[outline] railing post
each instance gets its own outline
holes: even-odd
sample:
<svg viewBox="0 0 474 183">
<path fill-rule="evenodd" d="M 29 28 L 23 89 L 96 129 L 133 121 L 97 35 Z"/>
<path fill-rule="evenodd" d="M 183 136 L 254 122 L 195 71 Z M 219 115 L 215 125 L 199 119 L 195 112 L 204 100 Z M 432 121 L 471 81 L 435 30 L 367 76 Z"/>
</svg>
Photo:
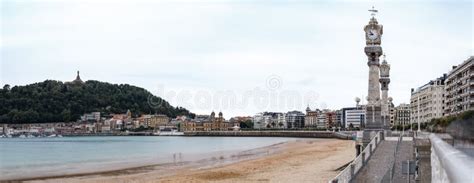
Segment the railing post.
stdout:
<svg viewBox="0 0 474 183">
<path fill-rule="evenodd" d="M 366 163 L 365 158 L 366 160 L 365 156 L 366 158 L 366 153 L 364 152 L 363 151 L 361 157 L 362 155 L 362 163 L 364 167 Z"/>
<path fill-rule="evenodd" d="M 370 151 L 372 154 L 373 150 L 373 144 L 370 144 Z"/>
<path fill-rule="evenodd" d="M 353 179 L 355 176 L 355 165 L 354 164 L 350 164 L 351 179 Z"/>
</svg>

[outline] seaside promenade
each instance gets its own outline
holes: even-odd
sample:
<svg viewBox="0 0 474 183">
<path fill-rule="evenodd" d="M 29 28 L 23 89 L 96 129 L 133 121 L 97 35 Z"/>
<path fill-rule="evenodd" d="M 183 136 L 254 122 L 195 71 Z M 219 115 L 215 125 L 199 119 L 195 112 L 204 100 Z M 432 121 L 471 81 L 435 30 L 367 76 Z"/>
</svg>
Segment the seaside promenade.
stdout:
<svg viewBox="0 0 474 183">
<path fill-rule="evenodd" d="M 453 147 L 453 139 L 449 135 L 443 134 L 435 134 L 424 132 L 420 132 L 405 134 L 397 134 L 390 131 L 379 131 L 359 155 L 342 171 L 334 178 L 329 181 L 331 183 L 383 183 L 430 182 L 474 182 L 474 175 L 471 174 L 474 169 L 474 157 L 471 156 Z"/>
<path fill-rule="evenodd" d="M 375 152 L 366 164 L 355 177 L 354 182 L 361 183 L 374 182 L 415 182 L 414 175 L 407 175 L 406 172 L 402 172 L 402 164 L 408 161 L 413 161 L 414 159 L 413 138 L 409 137 L 404 137 L 400 142 L 398 137 L 386 137 L 386 139 L 380 143 L 378 148 L 375 151 Z"/>
</svg>

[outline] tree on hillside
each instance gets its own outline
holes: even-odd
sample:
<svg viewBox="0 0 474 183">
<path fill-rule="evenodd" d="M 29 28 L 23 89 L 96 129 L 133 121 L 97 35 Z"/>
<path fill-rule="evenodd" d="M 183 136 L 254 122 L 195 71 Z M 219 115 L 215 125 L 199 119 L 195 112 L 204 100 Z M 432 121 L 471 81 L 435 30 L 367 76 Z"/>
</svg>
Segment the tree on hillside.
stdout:
<svg viewBox="0 0 474 183">
<path fill-rule="evenodd" d="M 170 117 L 175 117 L 179 115 L 185 115 L 194 118 L 194 114 L 181 107 L 173 107 L 166 101 L 152 94 L 148 91 L 144 89 L 126 84 L 113 84 L 91 80 L 84 83 L 64 83 L 59 81 L 47 80 L 46 81 L 23 86 L 15 86 L 11 88 L 8 84 L 4 86 L 0 93 L 0 102 L 2 105 L 0 108 L 0 123 L 21 123 L 64 122 L 75 121 L 79 119 L 81 114 L 92 112 L 100 112 L 105 114 L 120 113 L 124 113 L 129 109 L 135 117 L 144 114 L 164 114 Z"/>
</svg>

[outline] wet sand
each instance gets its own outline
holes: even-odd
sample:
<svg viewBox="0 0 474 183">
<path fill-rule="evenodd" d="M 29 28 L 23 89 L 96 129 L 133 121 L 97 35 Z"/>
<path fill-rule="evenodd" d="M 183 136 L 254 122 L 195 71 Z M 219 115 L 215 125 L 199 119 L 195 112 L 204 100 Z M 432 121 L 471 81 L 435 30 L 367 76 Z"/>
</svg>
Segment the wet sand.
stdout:
<svg viewBox="0 0 474 183">
<path fill-rule="evenodd" d="M 351 161 L 355 156 L 354 142 L 346 140 L 326 139 L 300 139 L 297 140 L 256 149 L 212 158 L 194 162 L 180 162 L 168 164 L 154 165 L 150 165 L 122 170 L 76 175 L 70 175 L 21 180 L 27 182 L 94 182 L 98 183 L 135 182 L 139 183 L 156 182 L 326 182 L 331 178 L 338 174 L 337 169 Z"/>
</svg>

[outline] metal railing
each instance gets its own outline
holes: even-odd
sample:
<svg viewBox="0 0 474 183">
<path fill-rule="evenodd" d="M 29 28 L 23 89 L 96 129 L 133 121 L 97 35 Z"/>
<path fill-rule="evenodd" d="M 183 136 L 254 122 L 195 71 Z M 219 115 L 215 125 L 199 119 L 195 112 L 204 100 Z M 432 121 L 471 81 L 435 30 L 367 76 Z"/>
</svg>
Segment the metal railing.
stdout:
<svg viewBox="0 0 474 183">
<path fill-rule="evenodd" d="M 435 134 L 431 134 L 429 138 L 431 142 L 431 161 L 432 179 L 431 179 L 433 183 L 449 182 L 464 183 L 470 183 L 474 182 L 474 158 L 467 155 L 459 150 L 456 149 L 441 139 Z"/>
<path fill-rule="evenodd" d="M 370 142 L 360 154 L 343 170 L 339 173 L 336 177 L 329 181 L 329 183 L 349 183 L 355 176 L 363 167 L 369 159 L 370 157 L 378 146 L 382 139 L 380 134 L 384 132 L 377 132 L 377 134 L 372 138 Z"/>
</svg>

